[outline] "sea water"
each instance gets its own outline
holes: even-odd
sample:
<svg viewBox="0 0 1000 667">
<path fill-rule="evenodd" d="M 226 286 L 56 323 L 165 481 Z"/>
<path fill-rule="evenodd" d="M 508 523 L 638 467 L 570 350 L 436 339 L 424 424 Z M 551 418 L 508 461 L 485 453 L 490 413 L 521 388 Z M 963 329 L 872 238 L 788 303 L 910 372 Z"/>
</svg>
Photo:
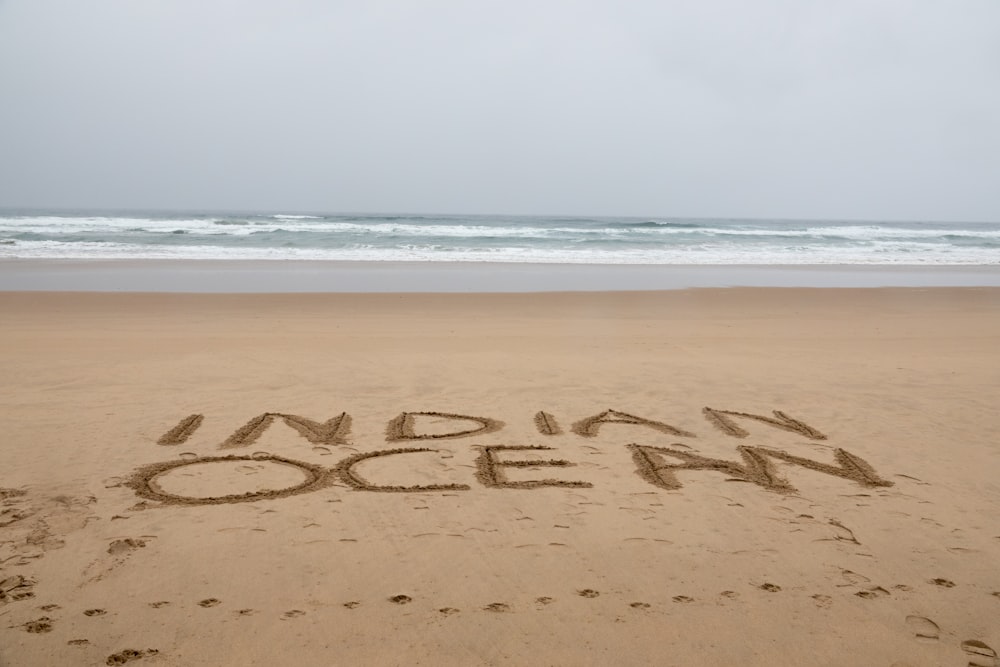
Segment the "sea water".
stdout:
<svg viewBox="0 0 1000 667">
<path fill-rule="evenodd" d="M 476 215 L 133 212 L 49 212 L 0 210 L 0 258 L 49 259 L 209 259 L 545 263 L 566 264 L 740 265 L 1000 265 L 1000 223 L 661 218 Z"/>
</svg>

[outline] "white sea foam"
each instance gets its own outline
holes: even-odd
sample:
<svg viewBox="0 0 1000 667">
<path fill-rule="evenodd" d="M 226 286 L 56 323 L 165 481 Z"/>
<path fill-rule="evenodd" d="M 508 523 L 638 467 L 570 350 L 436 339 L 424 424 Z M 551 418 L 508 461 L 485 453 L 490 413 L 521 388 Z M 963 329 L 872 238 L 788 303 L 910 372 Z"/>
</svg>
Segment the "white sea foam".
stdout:
<svg viewBox="0 0 1000 667">
<path fill-rule="evenodd" d="M 357 247 L 329 249 L 303 248 L 138 245 L 104 242 L 19 241 L 12 245 L 0 245 L 0 258 L 53 259 L 194 259 L 388 261 L 425 261 L 593 264 L 714 265 L 977 265 L 998 264 L 997 251 L 980 248 L 963 249 L 959 251 L 930 247 L 919 248 L 882 244 L 869 249 L 829 248 L 759 249 L 707 246 L 679 250 L 631 249 L 611 252 L 606 250 L 568 251 L 563 249 L 517 248 L 444 249 L 439 246 L 405 246 L 389 248 Z"/>
<path fill-rule="evenodd" d="M 39 216 L 37 217 L 0 217 L 0 234 L 22 233 L 55 234 L 67 234 L 113 232 L 126 232 L 132 230 L 148 230 L 156 232 L 171 232 L 178 229 L 186 231 L 198 231 L 209 228 L 215 220 L 189 219 L 163 219 L 128 217 L 77 217 Z"/>
<path fill-rule="evenodd" d="M 617 218 L 588 218 L 419 216 L 191 215 L 5 215 L 0 215 L 0 258 L 320 259 L 362 261 L 464 261 L 599 264 L 817 264 L 953 265 L 1000 264 L 1000 224 L 864 223 L 706 220 L 702 221 L 641 220 Z"/>
<path fill-rule="evenodd" d="M 673 236 L 720 238 L 730 237 L 817 238 L 838 238 L 859 240 L 937 238 L 1000 239 L 1000 229 L 972 229 L 964 227 L 905 228 L 870 225 L 808 226 L 801 227 L 749 225 L 745 224 L 688 226 L 586 226 L 507 224 L 502 220 L 492 224 L 461 223 L 449 220 L 435 223 L 370 220 L 351 220 L 300 215 L 274 215 L 261 218 L 182 218 L 109 217 L 105 216 L 0 216 L 0 234 L 22 233 L 57 234 L 115 232 L 184 233 L 240 236 L 263 233 L 286 232 L 371 234 L 401 236 L 459 238 L 551 238 L 563 235 L 607 238 Z"/>
</svg>

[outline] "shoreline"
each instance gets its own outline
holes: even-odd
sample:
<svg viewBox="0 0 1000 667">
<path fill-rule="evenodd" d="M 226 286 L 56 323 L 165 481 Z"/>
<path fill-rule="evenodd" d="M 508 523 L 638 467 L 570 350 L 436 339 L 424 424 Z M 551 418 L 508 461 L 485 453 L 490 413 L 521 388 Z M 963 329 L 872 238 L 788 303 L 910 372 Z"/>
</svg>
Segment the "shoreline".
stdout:
<svg viewBox="0 0 1000 667">
<path fill-rule="evenodd" d="M 438 262 L 357 262 L 302 260 L 0 260 L 0 291 L 230 293 L 491 293 L 641 291 L 739 287 L 824 288 L 933 287 L 1000 287 L 1000 265 L 947 266 L 893 265 L 612 265 Z"/>
</svg>

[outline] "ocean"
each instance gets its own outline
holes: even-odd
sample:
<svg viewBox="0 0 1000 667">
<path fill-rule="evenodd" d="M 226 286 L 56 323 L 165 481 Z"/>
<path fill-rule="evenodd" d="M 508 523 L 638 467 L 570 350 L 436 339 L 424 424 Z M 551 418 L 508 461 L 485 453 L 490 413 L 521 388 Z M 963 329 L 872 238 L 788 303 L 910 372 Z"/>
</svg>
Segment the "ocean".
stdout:
<svg viewBox="0 0 1000 667">
<path fill-rule="evenodd" d="M 475 215 L 425 215 L 143 212 L 76 212 L 0 211 L 0 259 L 334 260 L 376 262 L 392 261 L 639 265 L 1000 265 L 1000 223 L 975 223 L 729 219 Z"/>
</svg>

